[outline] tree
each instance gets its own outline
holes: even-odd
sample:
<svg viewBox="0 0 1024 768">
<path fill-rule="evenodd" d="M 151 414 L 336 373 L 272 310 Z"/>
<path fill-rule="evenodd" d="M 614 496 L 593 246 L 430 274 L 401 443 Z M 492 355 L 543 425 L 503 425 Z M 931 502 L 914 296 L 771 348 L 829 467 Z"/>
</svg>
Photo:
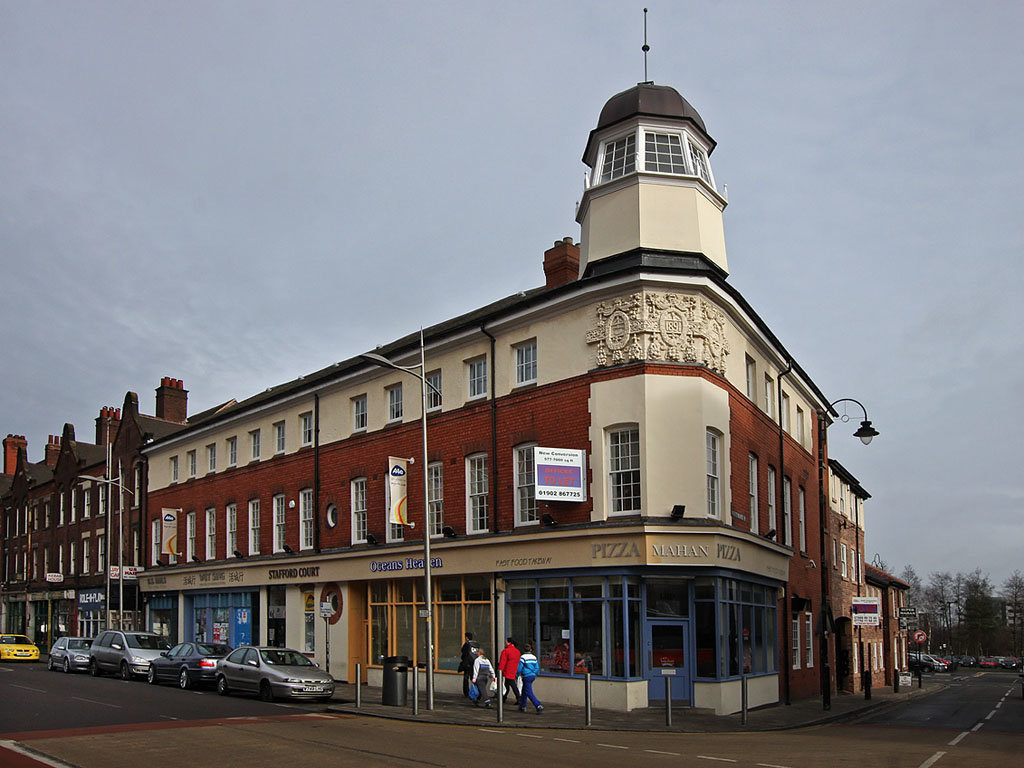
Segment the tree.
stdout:
<svg viewBox="0 0 1024 768">
<path fill-rule="evenodd" d="M 1011 654 L 1020 657 L 1022 654 L 1021 650 L 1024 643 L 1024 605 L 1024 577 L 1018 569 L 1012 575 L 1005 580 L 1001 588 L 1000 594 L 1006 604 L 1011 636 Z"/>
<path fill-rule="evenodd" d="M 996 652 L 997 642 L 996 636 L 999 625 L 997 605 L 992 596 L 992 588 L 987 577 L 981 573 L 979 568 L 964 577 L 964 600 L 962 616 L 962 627 L 966 649 L 978 656 Z"/>
</svg>

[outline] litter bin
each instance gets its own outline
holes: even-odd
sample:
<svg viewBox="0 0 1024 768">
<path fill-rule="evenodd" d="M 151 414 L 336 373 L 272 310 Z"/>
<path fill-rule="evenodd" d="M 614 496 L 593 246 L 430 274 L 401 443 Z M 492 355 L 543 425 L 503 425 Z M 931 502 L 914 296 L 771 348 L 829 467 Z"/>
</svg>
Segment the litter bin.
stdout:
<svg viewBox="0 0 1024 768">
<path fill-rule="evenodd" d="M 384 658 L 382 689 L 382 704 L 393 706 L 407 706 L 407 677 L 411 659 L 405 656 L 394 656 Z"/>
</svg>

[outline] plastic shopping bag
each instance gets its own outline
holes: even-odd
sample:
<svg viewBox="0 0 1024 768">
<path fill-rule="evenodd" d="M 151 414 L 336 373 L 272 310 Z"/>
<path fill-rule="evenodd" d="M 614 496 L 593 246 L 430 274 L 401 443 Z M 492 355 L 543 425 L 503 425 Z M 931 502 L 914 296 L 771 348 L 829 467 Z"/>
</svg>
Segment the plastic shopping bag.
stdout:
<svg viewBox="0 0 1024 768">
<path fill-rule="evenodd" d="M 469 686 L 469 698 L 474 701 L 478 699 L 480 695 L 480 692 L 476 684 L 471 682 Z"/>
</svg>

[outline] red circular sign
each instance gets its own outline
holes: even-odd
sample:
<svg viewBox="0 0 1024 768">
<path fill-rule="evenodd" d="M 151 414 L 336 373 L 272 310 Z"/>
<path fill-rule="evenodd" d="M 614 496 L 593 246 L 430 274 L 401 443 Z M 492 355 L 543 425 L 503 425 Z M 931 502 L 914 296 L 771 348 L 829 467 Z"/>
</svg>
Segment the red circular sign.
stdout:
<svg viewBox="0 0 1024 768">
<path fill-rule="evenodd" d="M 923 630 L 916 630 L 913 634 L 913 639 L 915 642 L 922 643 L 927 640 L 927 633 Z"/>
</svg>

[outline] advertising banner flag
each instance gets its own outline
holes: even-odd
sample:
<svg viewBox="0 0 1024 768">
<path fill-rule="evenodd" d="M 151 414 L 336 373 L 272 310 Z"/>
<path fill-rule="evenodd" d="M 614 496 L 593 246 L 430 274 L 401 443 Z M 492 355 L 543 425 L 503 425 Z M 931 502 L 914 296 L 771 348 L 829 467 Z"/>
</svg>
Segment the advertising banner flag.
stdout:
<svg viewBox="0 0 1024 768">
<path fill-rule="evenodd" d="M 391 524 L 409 525 L 407 506 L 407 481 L 408 459 L 388 457 L 388 487 L 390 503 L 389 520 Z"/>
<path fill-rule="evenodd" d="M 178 513 L 182 510 L 176 509 L 163 508 L 161 511 L 161 555 L 165 555 L 177 556 L 177 527 Z"/>
</svg>

